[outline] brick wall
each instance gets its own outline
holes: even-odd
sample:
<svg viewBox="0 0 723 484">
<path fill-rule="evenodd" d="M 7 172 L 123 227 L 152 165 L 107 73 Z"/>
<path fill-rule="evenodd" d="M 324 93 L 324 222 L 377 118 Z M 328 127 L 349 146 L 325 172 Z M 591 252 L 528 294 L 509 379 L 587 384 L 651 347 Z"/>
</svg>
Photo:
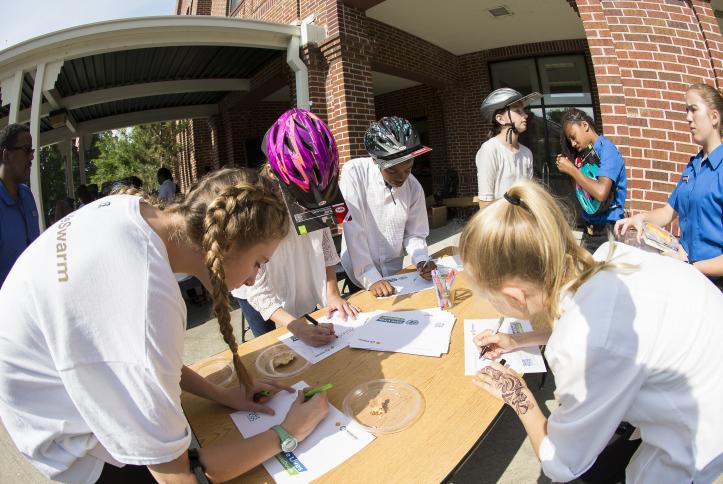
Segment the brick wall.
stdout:
<svg viewBox="0 0 723 484">
<path fill-rule="evenodd" d="M 441 87 L 459 82 L 461 78 L 457 56 L 439 47 L 401 30 L 390 26 L 373 19 L 367 19 L 368 33 L 373 53 L 372 65 L 375 71 L 381 72 L 406 78 L 437 87 Z"/>
<path fill-rule="evenodd" d="M 421 85 L 380 95 L 375 97 L 375 118 L 396 115 L 411 120 L 418 118 L 426 118 L 429 131 L 429 146 L 434 150 L 429 154 L 432 173 L 432 183 L 433 191 L 441 188 L 442 179 L 448 167 L 447 162 L 447 147 L 443 108 L 437 89 L 430 86 Z"/>
<path fill-rule="evenodd" d="M 230 16 L 248 19 L 279 23 L 284 24 L 288 24 L 298 19 L 297 0 L 242 0 L 236 7 L 234 11 L 230 12 Z"/>
<path fill-rule="evenodd" d="M 212 4 L 211 8 L 210 15 L 214 16 L 225 17 L 227 14 L 227 10 L 228 0 L 212 0 Z"/>
<path fill-rule="evenodd" d="M 723 41 L 709 1 L 703 0 L 567 0 L 579 14 L 587 39 L 519 45 L 457 56 L 409 34 L 366 17 L 363 12 L 336 0 L 243 0 L 233 16 L 290 24 L 315 12 L 317 24 L 326 26 L 328 37 L 322 45 L 305 47 L 301 54 L 309 68 L 311 109 L 327 120 L 339 143 L 342 161 L 366 154 L 361 139 L 370 121 L 383 114 L 424 112 L 437 132 L 432 165 L 436 175 L 443 165 L 453 167 L 460 173 L 460 193 L 473 194 L 476 189 L 474 155 L 490 127 L 483 124 L 478 110 L 482 99 L 490 91 L 489 62 L 534 56 L 579 53 L 586 54 L 599 126 L 617 144 L 628 165 L 629 208 L 643 211 L 666 201 L 690 155 L 697 151 L 685 124 L 683 94 L 690 82 L 706 82 L 723 88 Z M 250 130 L 242 119 L 262 95 L 251 99 L 234 99 L 215 122 L 219 161 L 243 158 L 240 139 L 234 135 Z M 421 82 L 425 85 L 372 99 L 371 70 L 400 76 Z M 253 86 L 269 90 L 292 77 L 286 66 L 284 72 L 270 65 Z M 221 4 L 215 0 L 194 0 L 192 13 L 218 14 Z M 179 0 L 176 10 L 183 14 L 190 1 Z M 292 99 L 296 96 L 291 82 Z"/>
<path fill-rule="evenodd" d="M 577 0 L 577 6 L 588 39 L 600 97 L 602 119 L 607 132 L 625 157 L 628 170 L 628 205 L 633 211 L 648 210 L 666 202 L 690 156 L 700 149 L 692 143 L 685 119 L 684 91 L 693 82 L 721 83 L 721 37 L 709 2 L 673 0 L 631 2 L 621 1 Z"/>
</svg>

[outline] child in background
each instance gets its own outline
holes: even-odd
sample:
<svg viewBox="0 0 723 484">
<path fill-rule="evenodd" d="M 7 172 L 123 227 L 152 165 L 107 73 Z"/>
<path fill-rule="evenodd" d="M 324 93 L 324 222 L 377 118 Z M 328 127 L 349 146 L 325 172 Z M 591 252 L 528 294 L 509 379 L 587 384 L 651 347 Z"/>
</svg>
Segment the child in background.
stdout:
<svg viewBox="0 0 723 484">
<path fill-rule="evenodd" d="M 616 222 L 623 218 L 627 185 L 624 159 L 614 144 L 602 135 L 598 135 L 594 122 L 586 112 L 572 107 L 563 116 L 561 122 L 562 131 L 561 140 L 562 153 L 557 156 L 556 163 L 559 171 L 570 176 L 574 182 L 577 196 L 581 206 L 581 214 L 585 222 L 582 241 L 584 246 L 592 253 L 609 239 Z M 579 166 L 570 161 L 579 157 Z"/>
<path fill-rule="evenodd" d="M 302 235 L 297 234 L 293 222 L 289 220 L 288 235 L 282 240 L 271 261 L 261 268 L 255 282 L 249 287 L 243 287 L 233 291 L 255 336 L 259 336 L 278 327 L 285 327 L 308 345 L 319 346 L 330 343 L 336 338 L 332 323 L 312 325 L 302 316 L 315 310 L 318 305 L 327 308 L 327 319 L 336 311 L 342 319 L 354 318 L 359 310 L 342 298 L 339 292 L 336 276 L 336 266 L 339 260 L 329 227 Z M 338 189 L 337 180 L 339 172 L 337 146 L 331 133 L 322 120 L 309 111 L 295 108 L 283 113 L 269 130 L 262 143 L 262 149 L 270 161 L 262 170 L 262 175 L 271 179 L 273 184 L 284 183 L 295 187 L 293 193 L 296 201 L 308 209 L 318 208 L 327 204 L 336 197 Z"/>
<path fill-rule="evenodd" d="M 527 130 L 528 116 L 525 107 L 541 98 L 542 94 L 532 93 L 526 96 L 511 88 L 500 88 L 489 94 L 482 103 L 481 110 L 484 121 L 493 124 L 488 140 L 483 143 L 476 155 L 479 207 L 483 209 L 502 196 L 509 187 L 520 179 L 531 179 L 533 175 L 533 157 L 530 149 L 519 143 L 519 136 Z"/>
</svg>

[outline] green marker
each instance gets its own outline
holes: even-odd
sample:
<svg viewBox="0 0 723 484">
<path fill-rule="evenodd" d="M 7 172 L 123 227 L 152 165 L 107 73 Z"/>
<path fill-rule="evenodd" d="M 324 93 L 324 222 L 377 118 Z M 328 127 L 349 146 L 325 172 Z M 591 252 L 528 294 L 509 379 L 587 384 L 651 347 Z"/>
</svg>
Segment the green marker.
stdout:
<svg viewBox="0 0 723 484">
<path fill-rule="evenodd" d="M 326 384 L 315 388 L 313 388 L 304 393 L 305 401 L 309 399 L 314 395 L 318 393 L 324 392 L 332 388 L 334 386 L 330 383 Z"/>
<path fill-rule="evenodd" d="M 259 392 L 258 392 L 253 395 L 253 400 L 255 403 L 259 403 L 261 399 L 261 398 L 266 397 L 272 396 L 272 392 L 269 390 L 263 390 Z"/>
</svg>

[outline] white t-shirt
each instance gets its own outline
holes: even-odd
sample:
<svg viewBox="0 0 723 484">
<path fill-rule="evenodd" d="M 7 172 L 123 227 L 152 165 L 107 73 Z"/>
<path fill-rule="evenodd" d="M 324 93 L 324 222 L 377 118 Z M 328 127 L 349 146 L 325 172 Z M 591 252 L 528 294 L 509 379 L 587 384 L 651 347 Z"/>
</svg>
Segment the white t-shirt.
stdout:
<svg viewBox="0 0 723 484">
<path fill-rule="evenodd" d="M 242 287 L 231 292 L 234 296 L 248 301 L 261 315 L 267 321 L 277 309 L 282 307 L 293 316 L 298 317 L 315 310 L 317 305 L 326 306 L 326 267 L 338 264 L 339 258 L 335 248 L 330 229 L 326 228 L 312 232 L 306 235 L 298 235 L 290 221 L 290 232 L 281 242 L 269 262 L 262 267 L 257 276 L 255 283 L 252 287 Z"/>
<path fill-rule="evenodd" d="M 51 226 L 20 256 L 0 291 L 0 417 L 19 450 L 46 476 L 65 482 L 96 482 L 106 461 L 142 465 L 169 462 L 187 450 L 192 436 L 180 403 L 180 379 L 187 312 L 162 241 L 141 216 L 138 197 L 119 195 L 96 200 Z"/>
<path fill-rule="evenodd" d="M 505 192 L 520 179 L 531 179 L 533 175 L 533 159 L 531 151 L 521 143 L 516 153 L 512 151 L 494 136 L 483 143 L 476 155 L 476 161 L 478 180 L 478 196 L 480 201 L 493 201 L 503 197 Z"/>
<path fill-rule="evenodd" d="M 616 262 L 638 265 L 640 269 L 629 273 L 602 271 L 583 284 L 574 295 L 566 294 L 561 301 L 562 316 L 556 323 L 546 349 L 546 356 L 555 378 L 558 407 L 550 415 L 547 426 L 548 435 L 541 444 L 540 456 L 544 473 L 554 481 L 567 482 L 582 474 L 592 465 L 622 420 L 639 428 L 643 441 L 627 468 L 627 483 L 710 483 L 723 469 L 723 350 L 723 297 L 715 286 L 695 268 L 683 262 L 616 243 Z M 606 242 L 593 256 L 598 260 L 605 260 L 609 246 Z"/>
<path fill-rule="evenodd" d="M 356 285 L 367 289 L 381 278 L 398 273 L 402 269 L 404 252 L 410 255 L 413 264 L 428 260 L 428 252 L 426 241 L 429 231 L 424 192 L 419 182 L 412 174 L 400 188 L 390 188 L 386 186 L 378 166 L 369 158 L 358 158 L 347 162 L 342 168 L 339 185 L 352 219 L 344 223 L 341 253 L 342 264 L 347 274 Z"/>
</svg>

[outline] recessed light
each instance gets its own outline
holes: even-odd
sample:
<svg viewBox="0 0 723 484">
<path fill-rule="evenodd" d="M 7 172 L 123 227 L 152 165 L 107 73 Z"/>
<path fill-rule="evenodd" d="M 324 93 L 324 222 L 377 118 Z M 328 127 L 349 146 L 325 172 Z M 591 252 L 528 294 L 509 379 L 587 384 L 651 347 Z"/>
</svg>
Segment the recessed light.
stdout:
<svg viewBox="0 0 723 484">
<path fill-rule="evenodd" d="M 494 17 L 508 16 L 513 14 L 512 13 L 506 6 L 499 6 L 488 10 L 490 14 Z"/>
</svg>

